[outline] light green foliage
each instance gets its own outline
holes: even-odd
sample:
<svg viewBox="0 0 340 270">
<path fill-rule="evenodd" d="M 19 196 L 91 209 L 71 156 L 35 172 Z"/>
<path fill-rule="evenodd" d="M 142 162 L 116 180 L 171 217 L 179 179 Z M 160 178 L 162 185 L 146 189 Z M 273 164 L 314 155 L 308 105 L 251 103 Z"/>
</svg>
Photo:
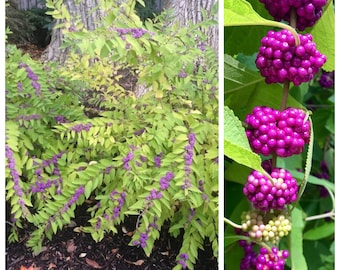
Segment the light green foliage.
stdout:
<svg viewBox="0 0 340 270">
<path fill-rule="evenodd" d="M 170 232 L 175 238 L 185 231 L 180 253 L 188 253 L 187 267 L 192 270 L 205 237 L 212 243 L 214 254 L 217 258 L 218 210 L 218 160 L 218 135 L 217 58 L 211 47 L 202 52 L 197 46 L 199 42 L 205 42 L 206 38 L 195 24 L 187 28 L 165 27 L 165 13 L 152 20 L 146 20 L 144 24 L 134 12 L 134 1 L 118 9 L 112 2 L 103 1 L 101 8 L 108 14 L 96 30 L 90 31 L 83 29 L 79 22 L 71 22 L 69 15 L 62 2 L 46 1 L 51 10 L 50 14 L 65 21 L 60 26 L 65 35 L 63 47 L 69 49 L 69 55 L 64 64 L 58 67 L 51 63 L 45 67 L 12 48 L 6 59 L 7 118 L 6 143 L 13 152 L 20 178 L 19 184 L 24 193 L 25 203 L 23 207 L 13 205 L 21 198 L 13 189 L 14 181 L 9 169 L 6 169 L 7 201 L 11 203 L 15 219 L 10 241 L 18 241 L 17 231 L 23 221 L 32 223 L 36 228 L 27 243 L 34 251 L 39 252 L 44 236 L 50 239 L 75 217 L 75 209 L 87 199 L 94 203 L 88 210 L 91 216 L 88 221 L 90 225 L 81 229 L 85 232 L 90 233 L 95 241 L 100 241 L 107 232 L 117 232 L 117 227 L 127 216 L 134 215 L 139 219 L 130 245 L 138 243 L 143 232 L 149 234 L 143 250 L 149 256 L 165 221 L 170 222 Z M 131 71 L 132 77 L 150 88 L 142 97 L 136 97 L 133 91 L 123 86 L 122 81 L 127 70 Z M 38 81 L 41 85 L 41 95 L 37 95 L 24 69 L 17 68 L 20 61 L 26 64 L 39 76 Z M 189 134 L 196 134 L 189 174 L 185 155 Z M 141 29 L 146 32 L 140 37 L 133 37 L 130 31 L 123 40 L 116 29 Z M 175 174 L 167 189 L 161 190 L 160 179 L 168 172 Z M 42 115 L 38 120 L 18 120 L 19 115 L 36 114 Z M 154 190 L 162 193 L 162 197 L 150 200 L 150 193 Z M 39 181 L 46 187 L 40 192 L 34 191 Z M 23 92 L 18 92 L 17 84 L 20 80 L 24 84 Z M 162 162 L 159 167 L 154 161 L 158 156 Z M 207 21 L 198 26 L 204 27 L 212 23 Z M 188 180 L 190 185 L 183 189 Z M 129 154 L 130 158 L 127 165 L 126 159 Z M 63 116 L 63 121 L 55 116 Z M 20 215 L 25 209 L 26 215 Z"/>
</svg>

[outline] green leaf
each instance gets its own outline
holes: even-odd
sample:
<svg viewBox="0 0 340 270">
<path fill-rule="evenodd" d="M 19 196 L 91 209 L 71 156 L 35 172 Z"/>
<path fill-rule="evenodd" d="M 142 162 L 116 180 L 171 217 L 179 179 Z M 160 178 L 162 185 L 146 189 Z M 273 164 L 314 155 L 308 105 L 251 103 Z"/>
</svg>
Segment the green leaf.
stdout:
<svg viewBox="0 0 340 270">
<path fill-rule="evenodd" d="M 85 186 L 85 193 L 84 191 L 85 198 L 89 198 L 90 194 L 91 196 L 92 188 L 93 184 L 92 181 L 88 181 L 86 185 Z"/>
<path fill-rule="evenodd" d="M 291 260 L 292 270 L 306 270 L 308 269 L 307 264 L 305 258 L 303 254 L 303 236 L 304 222 L 303 211 L 298 208 L 295 208 L 292 212 L 292 229 L 289 235 L 290 249 L 290 256 Z"/>
<path fill-rule="evenodd" d="M 249 84 L 255 84 L 263 80 L 263 77 L 260 76 L 258 72 L 255 72 L 248 69 L 230 55 L 225 55 L 224 58 L 224 63 L 225 85 L 225 89 L 228 93 L 229 89 L 231 91 L 236 91 L 243 87 L 244 87 Z"/>
<path fill-rule="evenodd" d="M 315 228 L 311 229 L 306 232 L 305 232 L 303 236 L 305 240 L 317 240 L 330 236 L 334 234 L 335 227 L 334 226 L 334 222 L 330 222 L 330 223 L 327 222 L 322 225 Z"/>
<path fill-rule="evenodd" d="M 289 30 L 294 36 L 297 44 L 299 44 L 299 40 L 298 35 L 295 29 L 290 26 L 286 24 L 275 21 L 269 20 L 262 17 L 253 9 L 250 3 L 245 0 L 224 0 L 224 26 L 239 26 L 260 25 L 277 27 Z"/>
<path fill-rule="evenodd" d="M 327 6 L 323 9 L 323 13 L 321 17 L 311 30 L 309 32 L 313 35 L 313 40 L 316 44 L 318 49 L 321 53 L 326 55 L 327 59 L 326 63 L 321 68 L 329 72 L 335 70 L 335 23 L 334 8 L 333 1 L 328 1 Z"/>
<path fill-rule="evenodd" d="M 248 140 L 245 134 L 245 131 L 240 121 L 228 107 L 225 107 L 224 112 L 224 155 L 232 159 L 238 163 L 258 171 L 262 173 L 267 176 L 267 172 L 262 168 L 261 163 L 262 162 L 261 157 L 252 151 L 249 144 Z"/>
</svg>

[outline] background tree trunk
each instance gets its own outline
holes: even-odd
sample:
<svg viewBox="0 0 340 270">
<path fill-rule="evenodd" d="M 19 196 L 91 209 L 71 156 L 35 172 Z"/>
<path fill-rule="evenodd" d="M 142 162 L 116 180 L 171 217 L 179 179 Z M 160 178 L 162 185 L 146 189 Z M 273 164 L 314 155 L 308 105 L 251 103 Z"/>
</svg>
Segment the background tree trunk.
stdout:
<svg viewBox="0 0 340 270">
<path fill-rule="evenodd" d="M 90 13 L 90 10 L 99 5 L 99 0 L 82 0 L 77 5 L 75 0 L 64 0 L 64 3 L 72 18 L 76 18 L 76 17 L 80 16 L 82 22 L 87 30 L 94 30 L 96 27 L 98 22 L 101 18 L 103 14 L 101 13 L 100 9 L 96 9 L 95 11 Z M 60 29 L 53 28 L 51 35 L 51 41 L 49 45 L 44 52 L 42 58 L 43 61 L 56 61 L 62 63 L 65 61 L 67 54 L 67 50 L 63 49 L 60 49 L 60 45 L 62 44 L 63 36 Z M 56 24 L 62 23 L 61 21 L 57 19 Z"/>
<path fill-rule="evenodd" d="M 200 22 L 204 19 L 202 14 L 202 10 L 206 10 L 210 20 L 211 19 L 218 20 L 217 15 L 210 15 L 213 5 L 218 1 L 214 0 L 165 0 L 164 5 L 164 9 L 174 9 L 175 20 L 170 20 L 170 23 L 179 22 L 181 26 L 185 26 L 189 24 L 189 22 L 196 24 Z M 217 56 L 218 54 L 218 25 L 215 25 L 201 31 L 207 35 L 208 39 L 208 45 L 214 49 Z"/>
<path fill-rule="evenodd" d="M 10 2 L 15 3 L 17 8 L 20 10 L 28 10 L 34 8 L 41 8 L 41 9 L 45 8 L 45 1 L 37 0 L 10 0 Z"/>
</svg>

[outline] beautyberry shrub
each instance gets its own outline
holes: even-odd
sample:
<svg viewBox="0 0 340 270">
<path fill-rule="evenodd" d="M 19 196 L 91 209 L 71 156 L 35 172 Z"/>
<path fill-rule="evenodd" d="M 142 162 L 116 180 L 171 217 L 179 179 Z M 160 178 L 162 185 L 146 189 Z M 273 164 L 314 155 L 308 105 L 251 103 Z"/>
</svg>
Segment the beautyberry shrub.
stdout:
<svg viewBox="0 0 340 270">
<path fill-rule="evenodd" d="M 292 9 L 295 9 L 297 17 L 296 20 L 296 27 L 301 31 L 308 27 L 310 27 L 314 25 L 322 15 L 322 7 L 326 4 L 327 0 L 294 0 L 296 1 L 288 0 L 260 0 L 265 6 L 269 13 L 273 16 L 276 21 L 284 20 L 290 22 L 291 14 Z"/>
<path fill-rule="evenodd" d="M 265 79 L 266 83 L 282 83 L 287 80 L 293 82 L 293 84 L 297 86 L 304 82 L 309 82 L 320 69 L 326 61 L 326 56 L 322 54 L 316 49 L 316 45 L 313 41 L 312 35 L 308 33 L 303 35 L 299 33 L 300 45 L 296 46 L 293 34 L 286 29 L 276 32 L 272 30 L 268 31 L 267 35 L 262 38 L 259 50 L 255 63 L 261 74 Z"/>
</svg>

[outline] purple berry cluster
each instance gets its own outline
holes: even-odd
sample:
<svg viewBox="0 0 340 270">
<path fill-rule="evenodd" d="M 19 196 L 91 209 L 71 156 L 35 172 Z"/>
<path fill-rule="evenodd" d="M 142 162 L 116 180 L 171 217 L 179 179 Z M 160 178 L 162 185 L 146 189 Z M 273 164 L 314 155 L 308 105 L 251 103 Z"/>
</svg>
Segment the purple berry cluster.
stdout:
<svg viewBox="0 0 340 270">
<path fill-rule="evenodd" d="M 251 269 L 262 270 L 284 270 L 285 260 L 289 257 L 289 252 L 286 250 L 280 250 L 274 245 L 270 250 L 262 246 L 259 251 L 254 251 L 253 248 L 256 244 L 253 242 L 249 242 L 245 240 L 239 240 L 239 244 L 244 250 L 244 256 L 241 261 L 240 266 L 240 270 L 247 270 Z M 238 231 L 237 234 L 242 234 L 247 236 L 247 233 L 243 233 L 242 231 Z"/>
<path fill-rule="evenodd" d="M 262 38 L 259 50 L 255 63 L 261 74 L 265 79 L 266 83 L 282 83 L 287 80 L 293 82 L 293 84 L 297 86 L 304 82 L 310 81 L 313 77 L 320 69 L 326 61 L 326 56 L 322 54 L 316 49 L 316 45 L 313 41 L 312 35 L 308 33 L 304 35 L 300 34 L 299 33 L 300 45 L 296 46 L 294 37 L 292 33 L 285 29 L 277 32 L 272 30 L 268 31 L 267 35 Z"/>
<path fill-rule="evenodd" d="M 166 172 L 165 176 L 161 177 L 160 180 L 160 188 L 161 190 L 165 190 L 170 186 L 170 182 L 174 177 L 174 173 L 172 172 Z"/>
<path fill-rule="evenodd" d="M 284 169 L 277 168 L 273 168 L 271 174 L 273 182 L 261 173 L 257 171 L 252 171 L 248 178 L 246 183 L 243 189 L 243 192 L 247 198 L 253 205 L 257 209 L 264 211 L 268 211 L 272 209 L 284 209 L 286 205 L 290 204 L 295 201 L 296 201 L 297 197 L 298 187 L 296 179 L 292 177 L 291 173 Z"/>
<path fill-rule="evenodd" d="M 70 130 L 75 131 L 77 133 L 79 133 L 84 130 L 85 131 L 89 131 L 91 129 L 92 125 L 91 123 L 86 123 L 88 124 L 79 123 L 81 124 L 75 124 L 74 126 L 70 127 Z"/>
<path fill-rule="evenodd" d="M 275 20 L 279 21 L 284 20 L 290 22 L 291 14 L 292 9 L 295 9 L 297 17 L 296 26 L 302 32 L 305 28 L 313 26 L 320 18 L 322 15 L 322 7 L 326 4 L 327 0 L 293 0 L 295 1 L 289 0 L 260 0 L 265 6 L 269 13 L 273 16 Z"/>
<path fill-rule="evenodd" d="M 132 37 L 136 39 L 140 38 L 141 37 L 145 34 L 148 33 L 152 35 L 154 34 L 142 28 L 115 28 L 116 31 L 123 40 L 126 40 L 126 36 L 127 34 L 131 34 Z"/>
<path fill-rule="evenodd" d="M 256 262 L 257 254 L 254 250 L 253 252 L 253 247 L 255 244 L 256 243 L 245 241 L 247 240 L 241 240 L 240 239 L 239 244 L 244 250 L 244 256 L 241 261 L 240 266 L 240 270 L 245 270 L 252 269 L 256 268 Z"/>
<path fill-rule="evenodd" d="M 31 84 L 32 86 L 35 90 L 35 93 L 38 97 L 41 93 L 41 86 L 39 82 L 38 81 L 38 76 L 27 64 L 23 63 L 19 63 L 19 68 L 25 68 L 27 75 L 27 77 L 31 80 Z M 19 89 L 19 84 L 18 87 Z"/>
<path fill-rule="evenodd" d="M 334 80 L 335 78 L 334 71 L 330 72 L 322 71 L 322 73 L 320 77 L 319 82 L 320 86 L 324 87 L 325 88 L 333 88 L 334 86 Z"/>
<path fill-rule="evenodd" d="M 125 202 L 126 197 L 127 195 L 125 191 L 121 192 L 121 193 L 115 190 L 113 190 L 110 194 L 110 196 L 111 200 L 115 202 L 116 200 L 118 203 L 118 205 L 114 207 L 113 212 L 113 219 L 117 219 L 119 216 L 121 209 L 123 206 Z"/>
<path fill-rule="evenodd" d="M 285 260 L 289 257 L 289 253 L 288 250 L 284 250 L 280 251 L 277 247 L 272 247 L 271 251 L 269 251 L 265 248 L 264 247 L 260 248 L 260 253 L 257 257 L 256 260 L 256 269 L 258 270 L 262 269 L 275 270 L 284 270 L 285 262 Z"/>
<path fill-rule="evenodd" d="M 305 120 L 306 116 L 305 112 L 301 109 L 293 108 L 288 108 L 280 112 L 280 111 L 264 106 L 256 106 L 251 114 L 247 115 L 245 121 L 248 126 L 246 132 L 247 137 L 254 152 L 267 156 L 274 153 L 278 156 L 283 157 L 288 157 L 302 152 L 305 144 L 309 142 L 310 136 L 310 124 L 309 120 Z"/>
</svg>

